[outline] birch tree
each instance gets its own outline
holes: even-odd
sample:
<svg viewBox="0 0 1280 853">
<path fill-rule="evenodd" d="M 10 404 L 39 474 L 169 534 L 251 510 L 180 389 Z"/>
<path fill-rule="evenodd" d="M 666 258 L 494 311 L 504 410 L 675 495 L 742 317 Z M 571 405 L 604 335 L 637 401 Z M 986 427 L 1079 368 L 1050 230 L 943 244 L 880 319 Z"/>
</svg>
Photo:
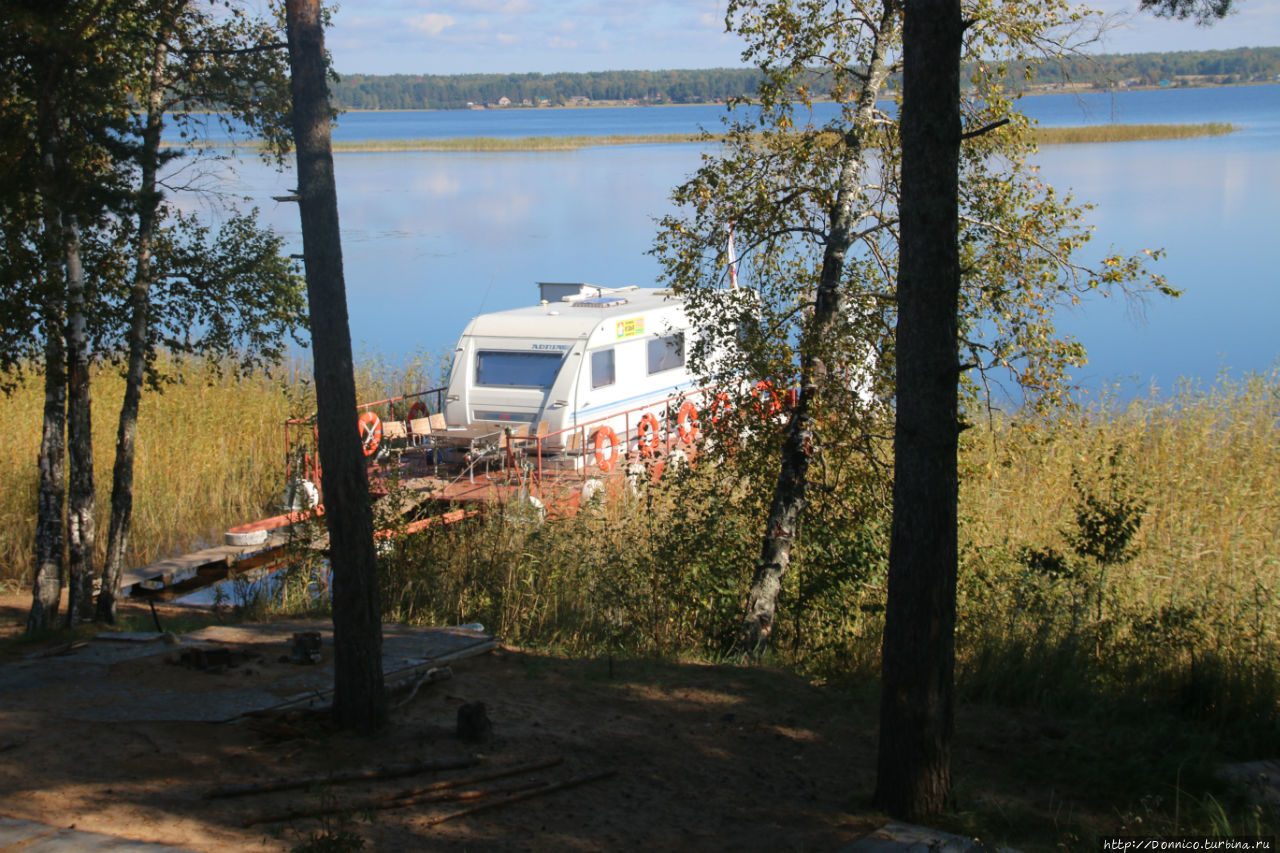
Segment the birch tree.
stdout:
<svg viewBox="0 0 1280 853">
<path fill-rule="evenodd" d="M 890 457 L 881 425 L 894 400 L 896 361 L 892 338 L 898 310 L 900 133 L 891 80 L 900 69 L 902 10 L 899 0 L 734 0 L 725 23 L 748 42 L 742 58 L 760 66 L 765 79 L 756 97 L 737 102 L 720 147 L 708 152 L 700 169 L 672 194 L 680 212 L 665 218 L 655 247 L 669 284 L 686 297 L 693 315 L 709 318 L 692 361 L 727 388 L 751 389 L 744 376 L 798 389 L 797 402 L 785 415 L 767 519 L 736 650 L 750 656 L 766 650 L 775 621 L 779 594 L 797 542 L 815 466 L 838 454 L 857 453 L 882 469 Z M 1155 253 L 1111 254 L 1088 266 L 1080 253 L 1090 238 L 1086 210 L 1040 182 L 1030 162 L 1029 126 L 1004 87 L 1007 62 L 1035 60 L 1086 18 L 1058 0 L 971 0 L 963 54 L 974 70 L 964 102 L 965 144 L 961 153 L 960 215 L 962 275 L 957 329 L 964 363 L 955 368 L 955 381 L 979 388 L 1004 377 L 1033 404 L 1049 405 L 1066 398 L 1068 369 L 1083 362 L 1083 348 L 1054 329 L 1053 308 L 1092 292 L 1170 290 L 1144 266 Z M 725 236 L 733 223 L 743 281 L 753 293 L 724 294 Z M 811 93 L 819 82 L 835 104 L 825 120 Z"/>
<path fill-rule="evenodd" d="M 170 337 L 165 346 L 170 351 L 202 351 L 209 355 L 228 354 L 247 364 L 279 358 L 279 344 L 304 318 L 298 282 L 288 264 L 280 263 L 280 241 L 252 226 L 252 219 L 233 215 L 223 230 L 242 239 L 217 241 L 223 252 L 206 254 L 205 232 L 194 222 L 178 217 L 172 231 L 200 234 L 198 253 L 174 251 L 191 262 L 207 256 L 216 264 L 195 275 L 179 261 L 164 275 L 154 260 L 156 236 L 170 216 L 164 204 L 160 167 L 182 153 L 160 148 L 166 121 L 177 121 L 185 138 L 196 114 L 174 110 L 191 103 L 222 108 L 212 119 L 265 139 L 267 156 L 282 157 L 286 145 L 287 107 L 287 68 L 276 22 L 251 17 L 234 8 L 226 21 L 214 22 L 208 11 L 187 0 L 166 0 L 153 22 L 148 68 L 135 90 L 147 107 L 133 157 L 137 171 L 132 238 L 133 270 L 123 302 L 125 390 L 118 422 L 112 484 L 110 524 L 95 619 L 114 623 L 119 581 L 128 552 L 131 527 L 138 414 L 146 375 L 153 369 L 164 308 L 154 304 L 156 283 L 168 283 L 167 305 L 197 309 L 179 313 L 210 315 L 210 323 L 188 316 L 185 326 L 205 329 L 205 340 L 192 344 L 187 336 L 184 344 Z M 226 338 L 224 317 L 239 317 L 244 334 Z M 220 293 L 228 297 L 211 312 L 207 306 Z M 263 306 L 276 305 L 274 322 L 264 316 Z M 208 338 L 223 329 L 223 341 Z M 225 278 L 217 270 L 232 271 Z"/>
<path fill-rule="evenodd" d="M 234 357 L 239 365 L 254 366 L 279 359 L 284 336 L 305 321 L 298 279 L 281 255 L 282 242 L 241 215 L 232 215 L 216 236 L 191 219 L 173 215 L 163 206 L 156 173 L 169 154 L 160 153 L 163 112 L 177 103 L 174 93 L 222 106 L 273 142 L 269 150 L 279 150 L 286 104 L 284 67 L 270 29 L 238 14 L 218 25 L 187 0 L 66 0 L 57 4 L 0 3 L 6 40 L 2 61 L 12 83 L 0 109 L 0 122 L 14 134 L 5 137 L 3 191 L 5 244 L 41 260 L 22 264 L 31 292 L 13 284 L 3 290 L 7 336 L 43 339 L 46 397 L 37 528 L 37 566 L 29 631 L 53 625 L 61 589 L 64 511 L 70 567 L 69 622 L 90 618 L 95 542 L 89 367 L 91 355 L 115 357 L 123 344 L 129 365 L 113 483 L 113 511 L 99 616 L 111 620 L 131 505 L 132 454 L 142 376 L 158 349 Z M 21 366 L 17 354 L 0 365 L 9 371 Z M 147 107 L 143 122 L 137 120 L 138 96 Z M 130 246 L 136 261 L 131 277 L 127 272 Z M 31 223 L 36 212 L 40 216 L 39 239 Z M 150 288 L 163 282 L 158 302 Z"/>
</svg>

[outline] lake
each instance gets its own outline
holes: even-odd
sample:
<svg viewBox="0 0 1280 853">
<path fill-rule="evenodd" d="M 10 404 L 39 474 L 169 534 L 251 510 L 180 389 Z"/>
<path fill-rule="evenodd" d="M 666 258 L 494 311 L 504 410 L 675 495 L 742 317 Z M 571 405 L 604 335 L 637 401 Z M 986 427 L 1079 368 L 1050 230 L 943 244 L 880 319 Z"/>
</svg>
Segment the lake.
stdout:
<svg viewBox="0 0 1280 853">
<path fill-rule="evenodd" d="M 659 217 L 670 211 L 669 190 L 697 167 L 704 148 L 697 144 L 598 147 L 566 152 L 441 152 L 339 153 L 335 158 L 350 316 L 357 352 L 394 362 L 416 352 L 446 352 L 472 315 L 537 301 L 536 281 L 586 281 L 602 285 L 651 284 L 658 274 L 658 262 L 648 254 Z M 1280 283 L 1277 246 L 1280 180 L 1280 85 L 1025 97 L 1021 103 L 1026 113 L 1046 125 L 1228 121 L 1243 127 L 1237 134 L 1199 139 L 1044 147 L 1036 158 L 1047 182 L 1097 206 L 1089 218 L 1097 233 L 1083 261 L 1097 260 L 1112 245 L 1125 252 L 1164 247 L 1169 256 L 1157 266 L 1185 296 L 1138 306 L 1098 299 L 1060 317 L 1060 325 L 1086 343 L 1091 361 L 1075 378 L 1092 391 L 1117 382 L 1126 396 L 1153 385 L 1166 390 L 1181 376 L 1211 383 L 1220 372 L 1268 371 L 1280 358 Z M 334 134 L 339 139 L 676 133 L 717 128 L 721 107 L 692 107 L 355 113 L 342 116 Z M 247 197 L 261 208 L 264 220 L 301 249 L 296 206 L 270 200 L 294 185 L 292 179 L 251 160 L 226 163 L 204 177 L 205 186 Z M 208 195 L 179 201 L 184 208 L 217 207 Z"/>
</svg>

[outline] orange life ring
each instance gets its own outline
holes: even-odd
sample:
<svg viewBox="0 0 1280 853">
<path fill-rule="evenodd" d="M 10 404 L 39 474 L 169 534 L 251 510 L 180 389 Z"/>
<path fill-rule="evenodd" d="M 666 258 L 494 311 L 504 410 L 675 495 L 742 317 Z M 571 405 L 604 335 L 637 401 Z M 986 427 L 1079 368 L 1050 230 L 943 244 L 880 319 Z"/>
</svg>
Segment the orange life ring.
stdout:
<svg viewBox="0 0 1280 853">
<path fill-rule="evenodd" d="M 417 419 L 428 417 L 428 408 L 422 400 L 418 400 L 413 403 L 408 412 L 406 420 L 411 421 Z"/>
<path fill-rule="evenodd" d="M 783 405 L 772 383 L 767 380 L 760 380 L 753 388 L 752 395 L 755 399 L 753 405 L 758 416 L 762 419 L 770 419 L 781 413 Z"/>
<path fill-rule="evenodd" d="M 677 417 L 677 433 L 681 442 L 685 444 L 692 444 L 696 439 L 699 431 L 700 423 L 697 408 L 691 401 L 686 401 L 680 406 Z"/>
<path fill-rule="evenodd" d="M 374 454 L 379 447 L 383 432 L 381 419 L 373 411 L 365 411 L 358 417 L 358 425 L 363 452 L 366 457 Z"/>
<path fill-rule="evenodd" d="M 640 419 L 636 431 L 636 437 L 640 454 L 644 457 L 650 457 L 657 453 L 660 447 L 659 434 L 660 426 L 657 418 L 652 413 L 646 413 Z"/>
<path fill-rule="evenodd" d="M 616 433 L 611 427 L 605 425 L 596 429 L 593 435 L 595 462 L 597 467 L 603 472 L 610 472 L 615 465 L 618 457 L 618 445 Z M 605 457 L 605 448 L 607 442 L 609 450 L 609 455 Z"/>
</svg>

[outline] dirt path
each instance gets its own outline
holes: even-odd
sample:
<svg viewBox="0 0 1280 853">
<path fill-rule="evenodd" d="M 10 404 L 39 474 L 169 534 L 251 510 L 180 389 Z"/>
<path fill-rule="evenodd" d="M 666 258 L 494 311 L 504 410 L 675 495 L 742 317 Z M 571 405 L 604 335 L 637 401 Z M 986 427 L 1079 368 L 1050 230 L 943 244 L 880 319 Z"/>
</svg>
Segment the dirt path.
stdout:
<svg viewBox="0 0 1280 853">
<path fill-rule="evenodd" d="M 259 731 L 248 725 L 178 722 L 86 722 L 68 715 L 74 683 L 33 693 L 20 703 L 0 701 L 0 815 L 213 851 L 290 850 L 313 833 L 344 829 L 358 833 L 374 851 L 433 848 L 564 850 L 653 849 L 838 849 L 882 822 L 850 812 L 856 792 L 870 790 L 875 709 L 776 671 L 662 662 L 569 661 L 510 648 L 455 663 L 453 679 L 423 688 L 410 704 L 395 712 L 389 732 L 372 740 L 330 732 L 322 719 Z M 465 808 L 467 803 L 439 803 L 342 818 L 307 818 L 243 828 L 246 817 L 334 802 L 352 808 L 369 797 L 552 757 L 563 761 L 553 768 L 467 788 L 509 785 L 531 776 L 553 782 L 613 770 L 611 777 L 431 826 L 429 818 Z M 213 800 L 202 797 L 214 785 L 467 754 L 479 756 L 476 767 L 395 780 Z M 462 744 L 455 735 L 458 707 L 483 701 L 494 733 L 484 744 Z M 114 678 L 136 678 L 151 665 L 151 679 L 168 673 L 161 649 L 153 664 L 135 661 L 111 671 Z M 0 625 L 25 615 L 26 598 L 0 598 Z M 240 679 L 234 668 L 206 677 L 211 691 Z"/>
</svg>

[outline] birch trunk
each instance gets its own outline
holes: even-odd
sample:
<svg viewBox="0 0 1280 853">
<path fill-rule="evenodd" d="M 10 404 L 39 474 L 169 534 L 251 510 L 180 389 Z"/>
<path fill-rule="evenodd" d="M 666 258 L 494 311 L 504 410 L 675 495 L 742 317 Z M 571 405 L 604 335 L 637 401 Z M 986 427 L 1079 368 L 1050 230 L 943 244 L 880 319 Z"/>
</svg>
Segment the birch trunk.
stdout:
<svg viewBox="0 0 1280 853">
<path fill-rule="evenodd" d="M 95 616 L 98 621 L 115 623 L 118 588 L 131 533 L 137 426 L 145 368 L 152 271 L 152 249 L 156 218 L 161 199 L 156 183 L 163 116 L 163 101 L 167 48 L 163 34 L 157 42 L 151 71 L 147 121 L 143 136 L 138 233 L 135 262 L 135 274 L 130 296 L 129 350 L 125 391 L 119 418 L 113 473 L 110 517 L 107 546 Z"/>
<path fill-rule="evenodd" d="M 904 27 L 904 88 L 901 123 L 902 159 L 898 301 L 894 504 L 882 663 L 882 691 L 876 804 L 894 817 L 910 820 L 942 811 L 950 801 L 957 551 L 958 338 L 957 320 L 960 273 L 958 239 L 958 167 L 961 136 L 959 85 L 962 27 L 960 0 L 907 0 Z"/>
<path fill-rule="evenodd" d="M 76 216 L 69 216 L 64 224 L 63 235 L 67 284 L 67 357 L 68 513 L 67 522 L 69 593 L 66 621 L 69 626 L 92 618 L 92 591 L 95 536 L 95 503 L 88 342 L 86 324 L 85 280 L 81 260 L 80 232 Z"/>
<path fill-rule="evenodd" d="M 58 148 L 57 124 L 48 101 L 38 105 L 41 174 L 39 187 L 42 200 L 44 262 L 45 266 L 44 297 L 45 356 L 44 377 L 45 397 L 40 446 L 37 460 L 39 473 L 33 599 L 26 630 L 29 634 L 55 627 L 60 603 L 64 564 L 63 516 L 65 509 L 64 463 L 66 427 L 66 380 L 64 243 L 61 208 L 55 203 Z"/>
<path fill-rule="evenodd" d="M 55 627 L 60 604 L 63 567 L 63 517 L 65 502 L 64 472 L 66 393 L 63 289 L 56 285 L 62 280 L 61 254 L 51 253 L 44 311 L 45 341 L 45 396 L 38 462 L 39 475 L 35 548 L 36 555 L 32 605 L 26 629 L 29 634 Z M 46 244 L 61 245 L 61 230 L 58 214 L 47 211 L 45 224 Z"/>
<path fill-rule="evenodd" d="M 329 126 L 330 120 L 319 0 L 288 0 L 286 7 L 302 233 L 313 343 L 319 452 L 322 464 L 322 488 L 331 547 L 335 669 L 334 718 L 340 728 L 371 733 L 385 726 L 388 714 L 381 664 L 381 619 L 366 466 L 356 423 L 356 401 Z"/>
<path fill-rule="evenodd" d="M 789 418 L 781 456 L 781 465 L 767 520 L 760 558 L 756 566 L 736 650 L 740 655 L 759 656 L 767 649 L 777 609 L 777 602 L 806 503 L 807 480 L 814 440 L 812 414 L 821 378 L 828 372 L 825 364 L 815 352 L 816 344 L 830 336 L 844 308 L 840 288 L 846 255 L 853 240 L 857 221 L 852 207 L 866 164 L 862 135 L 871 132 L 876 100 L 888 76 L 887 53 L 897 34 L 899 23 L 897 2 L 890 0 L 883 4 L 871 59 L 858 96 L 855 123 L 845 136 L 836 200 L 830 212 L 829 229 L 815 304 L 804 335 L 811 344 L 804 348 L 801 363 L 799 396 Z"/>
</svg>

